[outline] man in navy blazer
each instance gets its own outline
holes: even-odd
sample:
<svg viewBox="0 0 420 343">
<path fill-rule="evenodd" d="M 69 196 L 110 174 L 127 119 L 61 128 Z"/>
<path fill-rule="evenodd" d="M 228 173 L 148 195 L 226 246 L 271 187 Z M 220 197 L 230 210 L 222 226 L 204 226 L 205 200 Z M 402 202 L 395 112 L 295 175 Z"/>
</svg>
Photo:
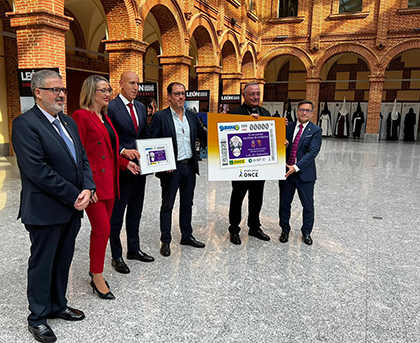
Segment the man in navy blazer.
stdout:
<svg viewBox="0 0 420 343">
<path fill-rule="evenodd" d="M 110 243 L 112 255 L 112 264 L 116 271 L 125 274 L 131 272 L 122 257 L 122 246 L 120 238 L 120 234 L 123 223 L 124 213 L 126 209 L 127 252 L 127 259 L 139 260 L 143 262 L 153 262 L 154 258 L 145 253 L 140 249 L 139 230 L 140 223 L 143 206 L 146 180 L 146 176 L 139 174 L 135 175 L 128 170 L 120 172 L 120 197 L 115 200 L 114 206 L 110 222 L 111 227 L 110 238 Z M 146 138 L 147 132 L 146 107 L 141 103 L 134 100 L 137 95 L 139 87 L 139 78 L 134 72 L 126 71 L 121 76 L 120 82 L 121 92 L 116 98 L 110 101 L 108 108 L 108 114 L 119 137 L 120 146 L 118 151 L 121 155 L 137 164 L 140 155 L 136 148 L 136 140 Z"/>
<path fill-rule="evenodd" d="M 313 103 L 308 100 L 301 100 L 298 105 L 298 109 L 297 113 L 298 121 L 290 123 L 286 128 L 286 138 L 290 143 L 286 150 L 286 168 L 287 166 L 286 180 L 279 181 L 280 193 L 280 225 L 282 229 L 282 233 L 280 237 L 280 242 L 284 243 L 288 241 L 290 226 L 291 203 L 292 203 L 296 188 L 303 208 L 303 223 L 301 230 L 304 243 L 310 246 L 313 242 L 310 235 L 313 228 L 314 220 L 314 202 L 313 198 L 316 173 L 315 159 L 321 148 L 322 130 L 310 121 L 313 114 Z"/>
<path fill-rule="evenodd" d="M 31 241 L 31 253 L 28 264 L 28 284 L 27 291 L 30 314 L 28 318 L 29 330 L 36 340 L 43 342 L 56 342 L 56 336 L 47 323 L 47 318 L 59 318 L 72 321 L 81 320 L 85 317 L 82 311 L 67 306 L 66 292 L 69 270 L 74 252 L 75 240 L 80 228 L 83 211 L 87 206 L 91 197 L 96 189 L 89 164 L 79 136 L 77 126 L 73 119 L 62 113 L 64 104 L 66 90 L 61 77 L 56 71 L 42 70 L 33 75 L 31 86 L 36 105 L 28 111 L 15 119 L 13 123 L 12 140 L 21 176 L 22 188 L 19 215 L 29 233 Z"/>
<path fill-rule="evenodd" d="M 157 112 L 153 117 L 149 132 L 151 138 L 168 137 L 172 138 L 177 169 L 172 171 L 156 173 L 156 175 L 160 180 L 162 191 L 162 203 L 160 213 L 161 245 L 160 253 L 164 256 L 169 256 L 170 252 L 172 211 L 178 189 L 180 190 L 180 212 L 179 216 L 180 228 L 182 236 L 180 245 L 189 245 L 198 248 L 204 248 L 205 244 L 196 240 L 192 234 L 193 230 L 191 224 L 193 199 L 196 180 L 196 174 L 199 174 L 198 162 L 198 158 L 195 147 L 196 138 L 207 145 L 207 131 L 200 123 L 196 114 L 192 112 L 185 110 L 184 106 L 185 100 L 185 86 L 177 82 L 173 82 L 167 86 L 168 99 L 170 106 L 162 111 Z"/>
</svg>

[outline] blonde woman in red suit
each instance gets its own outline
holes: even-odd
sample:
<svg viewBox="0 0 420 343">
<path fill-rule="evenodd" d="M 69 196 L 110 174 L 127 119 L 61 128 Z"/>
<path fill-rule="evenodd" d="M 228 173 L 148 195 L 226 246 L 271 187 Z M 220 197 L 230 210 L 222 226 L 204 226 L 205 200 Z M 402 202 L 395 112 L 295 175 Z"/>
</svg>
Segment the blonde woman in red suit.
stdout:
<svg viewBox="0 0 420 343">
<path fill-rule="evenodd" d="M 136 164 L 120 156 L 118 152 L 119 144 L 118 136 L 106 112 L 112 91 L 108 80 L 101 76 L 93 75 L 84 80 L 80 96 L 80 105 L 82 109 L 75 112 L 72 117 L 77 123 L 80 136 L 92 169 L 94 181 L 97 187 L 96 194 L 92 197 L 91 202 L 86 209 L 91 225 L 90 248 L 90 266 L 91 286 L 101 299 L 111 300 L 115 299 L 102 275 L 104 263 L 106 248 L 110 233 L 110 219 L 115 198 L 119 193 L 119 167 L 123 170 L 129 169 L 134 174 L 138 174 L 139 168 Z"/>
</svg>

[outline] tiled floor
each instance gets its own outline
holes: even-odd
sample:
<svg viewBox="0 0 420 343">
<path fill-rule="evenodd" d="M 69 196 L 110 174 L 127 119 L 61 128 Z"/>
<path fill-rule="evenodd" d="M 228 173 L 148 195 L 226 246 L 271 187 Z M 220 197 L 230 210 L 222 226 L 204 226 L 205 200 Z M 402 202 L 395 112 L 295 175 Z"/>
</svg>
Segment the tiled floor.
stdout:
<svg viewBox="0 0 420 343">
<path fill-rule="evenodd" d="M 125 275 L 116 273 L 111 266 L 108 251 L 104 274 L 118 300 L 105 302 L 93 294 L 89 285 L 88 266 L 89 222 L 85 218 L 78 240 L 68 288 L 69 305 L 85 311 L 86 320 L 74 323 L 55 320 L 49 321 L 60 342 L 148 342 L 204 342 L 220 343 L 235 342 L 420 342 L 420 208 L 418 200 L 420 192 L 420 144 L 382 141 L 378 144 L 365 144 L 348 140 L 325 139 L 317 160 L 318 180 L 315 187 L 316 218 L 313 234 L 314 246 L 305 246 L 300 235 L 301 209 L 298 198 L 295 199 L 292 216 L 292 230 L 289 243 L 281 244 L 278 240 L 280 233 L 278 225 L 278 187 L 275 181 L 266 182 L 265 201 L 262 213 L 263 230 L 273 238 L 267 243 L 248 236 L 244 224 L 241 232 L 242 246 L 231 245 L 227 232 L 230 183 L 207 182 L 206 162 L 201 162 L 202 175 L 197 180 L 193 219 L 195 237 L 207 244 L 204 250 L 179 245 L 178 214 L 174 211 L 172 255 L 167 259 L 159 254 L 158 209 L 160 205 L 160 188 L 157 178 L 148 176 L 145 207 L 141 227 L 141 248 L 156 258 L 154 263 L 128 262 L 132 273 Z M 0 158 L 0 222 L 1 232 L 0 265 L 0 342 L 35 342 L 27 329 L 26 269 L 29 252 L 29 239 L 24 227 L 16 218 L 19 201 L 20 180 L 14 158 Z"/>
</svg>

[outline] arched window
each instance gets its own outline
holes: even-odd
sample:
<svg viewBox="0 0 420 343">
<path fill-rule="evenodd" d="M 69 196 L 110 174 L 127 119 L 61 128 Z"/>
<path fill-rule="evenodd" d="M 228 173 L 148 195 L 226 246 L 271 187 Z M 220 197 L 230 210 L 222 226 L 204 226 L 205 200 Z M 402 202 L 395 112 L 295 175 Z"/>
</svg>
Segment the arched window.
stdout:
<svg viewBox="0 0 420 343">
<path fill-rule="evenodd" d="M 408 8 L 419 8 L 420 6 L 420 0 L 409 0 L 408 3 Z"/>
<path fill-rule="evenodd" d="M 339 7 L 339 13 L 357 12 L 361 12 L 362 10 L 362 5 L 363 1 L 361 0 L 340 0 Z"/>
<path fill-rule="evenodd" d="M 278 12 L 279 14 L 279 18 L 288 17 L 297 17 L 298 15 L 298 0 L 279 0 L 279 8 Z"/>
</svg>

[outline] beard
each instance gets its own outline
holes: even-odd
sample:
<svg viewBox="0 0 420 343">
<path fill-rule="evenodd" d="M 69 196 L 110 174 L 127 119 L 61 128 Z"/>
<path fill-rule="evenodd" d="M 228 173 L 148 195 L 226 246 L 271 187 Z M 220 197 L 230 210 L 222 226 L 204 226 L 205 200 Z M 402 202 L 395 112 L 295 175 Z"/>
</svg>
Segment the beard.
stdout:
<svg viewBox="0 0 420 343">
<path fill-rule="evenodd" d="M 52 103 L 46 102 L 43 103 L 47 110 L 52 113 L 56 114 L 60 112 L 64 111 L 64 98 L 62 97 L 58 97 Z M 62 104 L 58 103 L 58 101 L 62 101 Z"/>
</svg>

